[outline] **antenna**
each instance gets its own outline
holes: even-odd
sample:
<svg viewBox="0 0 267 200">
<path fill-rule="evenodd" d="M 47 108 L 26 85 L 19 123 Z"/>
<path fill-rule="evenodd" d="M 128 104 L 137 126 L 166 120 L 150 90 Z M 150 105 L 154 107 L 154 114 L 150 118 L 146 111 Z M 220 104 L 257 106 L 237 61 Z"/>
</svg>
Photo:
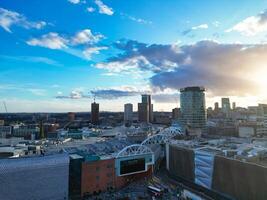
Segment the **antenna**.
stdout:
<svg viewBox="0 0 267 200">
<path fill-rule="evenodd" d="M 5 101 L 3 101 L 3 103 L 6 113 L 8 113 L 7 108 Z"/>
</svg>

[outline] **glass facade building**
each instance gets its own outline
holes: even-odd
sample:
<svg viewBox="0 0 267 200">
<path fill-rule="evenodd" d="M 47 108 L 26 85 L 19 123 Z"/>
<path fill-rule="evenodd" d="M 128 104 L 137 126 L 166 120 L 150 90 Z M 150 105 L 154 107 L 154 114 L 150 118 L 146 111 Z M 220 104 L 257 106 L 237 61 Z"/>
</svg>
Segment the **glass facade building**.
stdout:
<svg viewBox="0 0 267 200">
<path fill-rule="evenodd" d="M 188 87 L 180 89 L 180 102 L 181 116 L 181 120 L 183 127 L 187 126 L 191 128 L 204 128 L 206 125 L 206 118 L 207 120 L 205 101 L 205 92 L 204 94 L 205 89 L 202 87 Z"/>
</svg>

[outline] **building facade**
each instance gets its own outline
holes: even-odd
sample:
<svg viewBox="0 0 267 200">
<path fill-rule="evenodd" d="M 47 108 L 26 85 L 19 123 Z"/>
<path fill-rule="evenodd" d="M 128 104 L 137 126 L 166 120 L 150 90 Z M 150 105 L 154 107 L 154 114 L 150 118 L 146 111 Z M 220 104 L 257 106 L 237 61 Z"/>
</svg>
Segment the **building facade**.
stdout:
<svg viewBox="0 0 267 200">
<path fill-rule="evenodd" d="M 180 97 L 181 121 L 183 126 L 192 128 L 201 129 L 205 128 L 206 124 L 207 116 L 206 112 L 205 99 L 205 92 L 204 94 L 205 89 L 202 87 L 188 87 L 180 89 Z"/>
<path fill-rule="evenodd" d="M 92 124 L 96 125 L 99 124 L 99 104 L 95 102 L 94 101 L 91 105 L 91 120 Z"/>
<path fill-rule="evenodd" d="M 75 119 L 75 113 L 73 112 L 68 112 L 68 121 L 74 121 Z"/>
<path fill-rule="evenodd" d="M 172 118 L 173 120 L 177 120 L 180 116 L 180 109 L 179 108 L 176 108 L 172 109 Z"/>
<path fill-rule="evenodd" d="M 228 117 L 230 113 L 231 108 L 230 105 L 230 99 L 228 98 L 222 98 L 221 101 L 222 108 L 222 112 L 226 114 L 226 117 Z"/>
<path fill-rule="evenodd" d="M 141 122 L 148 123 L 149 121 L 149 105 L 146 103 L 138 103 L 138 121 Z"/>
<path fill-rule="evenodd" d="M 145 94 L 143 94 L 141 100 L 142 98 L 142 102 L 140 103 L 138 103 L 138 114 L 139 122 L 144 122 L 148 123 L 148 122 L 152 123 L 153 121 L 153 104 L 151 102 L 151 95 Z"/>
</svg>

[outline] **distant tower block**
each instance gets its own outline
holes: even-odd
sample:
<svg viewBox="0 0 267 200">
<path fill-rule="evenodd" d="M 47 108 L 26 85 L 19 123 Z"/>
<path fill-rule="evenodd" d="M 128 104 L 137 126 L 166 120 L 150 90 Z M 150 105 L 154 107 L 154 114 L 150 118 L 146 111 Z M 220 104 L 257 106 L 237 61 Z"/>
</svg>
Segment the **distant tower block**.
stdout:
<svg viewBox="0 0 267 200">
<path fill-rule="evenodd" d="M 99 104 L 95 102 L 94 101 L 91 105 L 91 123 L 95 125 L 99 124 Z"/>
<path fill-rule="evenodd" d="M 75 119 L 75 113 L 73 112 L 68 112 L 68 121 L 74 121 Z"/>
<path fill-rule="evenodd" d="M 144 122 L 148 123 L 148 122 L 152 123 L 153 121 L 153 104 L 151 102 L 151 95 L 145 94 L 143 95 L 142 96 L 142 103 L 138 103 L 138 114 L 139 122 Z"/>
<path fill-rule="evenodd" d="M 232 105 L 232 109 L 235 110 L 236 108 L 236 102 L 233 102 Z"/>
<path fill-rule="evenodd" d="M 219 110 L 219 103 L 217 102 L 215 102 L 214 107 L 214 111 L 218 112 Z"/>
</svg>

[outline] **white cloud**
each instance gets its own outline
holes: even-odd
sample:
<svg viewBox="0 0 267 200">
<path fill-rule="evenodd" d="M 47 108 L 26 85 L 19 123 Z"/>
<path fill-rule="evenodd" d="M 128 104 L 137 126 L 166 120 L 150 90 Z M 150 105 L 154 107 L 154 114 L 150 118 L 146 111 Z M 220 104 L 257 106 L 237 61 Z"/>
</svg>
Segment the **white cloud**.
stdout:
<svg viewBox="0 0 267 200">
<path fill-rule="evenodd" d="M 24 28 L 28 29 L 32 28 L 39 29 L 43 28 L 47 23 L 43 21 L 34 22 L 30 21 L 28 21 L 26 17 L 19 13 L 2 8 L 0 8 L 0 26 L 5 30 L 8 32 L 12 32 L 10 28 L 14 25 L 20 26 Z"/>
<path fill-rule="evenodd" d="M 213 26 L 217 27 L 221 24 L 220 23 L 219 21 L 215 21 L 211 24 L 213 24 Z"/>
<path fill-rule="evenodd" d="M 83 89 L 79 88 L 75 88 L 77 89 L 72 90 L 69 95 L 65 96 L 67 95 L 63 95 L 63 93 L 61 91 L 57 92 L 57 94 L 56 98 L 59 99 L 77 99 L 88 98 L 92 98 L 88 95 L 84 95 Z"/>
<path fill-rule="evenodd" d="M 68 0 L 69 2 L 75 4 L 79 4 L 80 2 L 80 0 Z"/>
<path fill-rule="evenodd" d="M 202 25 L 195 26 L 191 28 L 192 30 L 203 29 L 208 29 L 208 24 L 200 24 Z"/>
<path fill-rule="evenodd" d="M 99 9 L 99 13 L 109 15 L 113 15 L 114 13 L 113 9 L 110 7 L 109 7 L 106 5 L 100 0 L 95 0 L 95 4 L 97 5 Z"/>
<path fill-rule="evenodd" d="M 89 7 L 88 6 L 87 11 L 92 13 L 93 12 L 95 11 L 95 8 L 91 7 Z"/>
<path fill-rule="evenodd" d="M 127 15 L 129 14 L 121 13 L 120 14 L 121 16 L 127 18 L 128 18 L 128 19 L 141 24 L 152 24 L 152 22 L 141 18 L 137 18 L 133 16 Z"/>
<path fill-rule="evenodd" d="M 100 41 L 104 36 L 100 34 L 93 34 L 90 29 L 85 29 L 78 32 L 73 36 L 64 36 L 54 32 L 51 32 L 42 36 L 38 38 L 33 38 L 25 42 L 29 45 L 34 46 L 39 46 L 51 49 L 56 49 L 80 58 L 90 60 L 92 54 L 99 54 L 99 51 L 107 49 L 107 47 L 101 46 L 96 46 L 96 43 Z M 46 60 L 42 59 L 41 61 L 46 62 L 44 61 L 49 62 L 49 60 Z"/>
<path fill-rule="evenodd" d="M 83 55 L 88 59 L 91 59 L 92 54 L 99 54 L 100 52 L 100 50 L 107 50 L 108 48 L 104 46 L 102 47 L 91 47 L 87 48 L 83 51 Z"/>
<path fill-rule="evenodd" d="M 59 35 L 59 34 L 54 32 L 50 32 L 50 33 L 44 35 L 39 38 L 35 38 L 31 39 L 26 42 L 28 45 L 35 46 L 39 46 L 48 48 L 53 49 L 58 49 L 67 48 L 67 46 L 68 40 L 60 36 Z"/>
<path fill-rule="evenodd" d="M 149 65 L 149 63 L 145 57 L 143 56 L 136 56 L 138 57 L 134 57 L 121 61 L 114 61 L 106 63 L 97 63 L 95 67 L 99 69 L 104 69 L 113 74 L 119 73 L 120 74 L 129 74 L 133 75 L 140 74 L 142 73 L 139 68 L 140 67 L 143 65 Z"/>
<path fill-rule="evenodd" d="M 262 12 L 256 16 L 251 16 L 238 23 L 231 28 L 226 30 L 226 32 L 231 32 L 235 31 L 241 33 L 242 35 L 249 36 L 254 36 L 259 33 L 261 33 L 267 31 L 267 10 L 263 11 L 265 12 Z"/>
<path fill-rule="evenodd" d="M 77 33 L 76 34 L 72 39 L 72 43 L 75 45 L 81 44 L 92 43 L 90 44 L 97 43 L 100 39 L 104 38 L 104 36 L 100 34 L 98 34 L 94 35 L 91 31 L 90 29 L 85 29 L 81 31 L 80 31 Z"/>
</svg>

